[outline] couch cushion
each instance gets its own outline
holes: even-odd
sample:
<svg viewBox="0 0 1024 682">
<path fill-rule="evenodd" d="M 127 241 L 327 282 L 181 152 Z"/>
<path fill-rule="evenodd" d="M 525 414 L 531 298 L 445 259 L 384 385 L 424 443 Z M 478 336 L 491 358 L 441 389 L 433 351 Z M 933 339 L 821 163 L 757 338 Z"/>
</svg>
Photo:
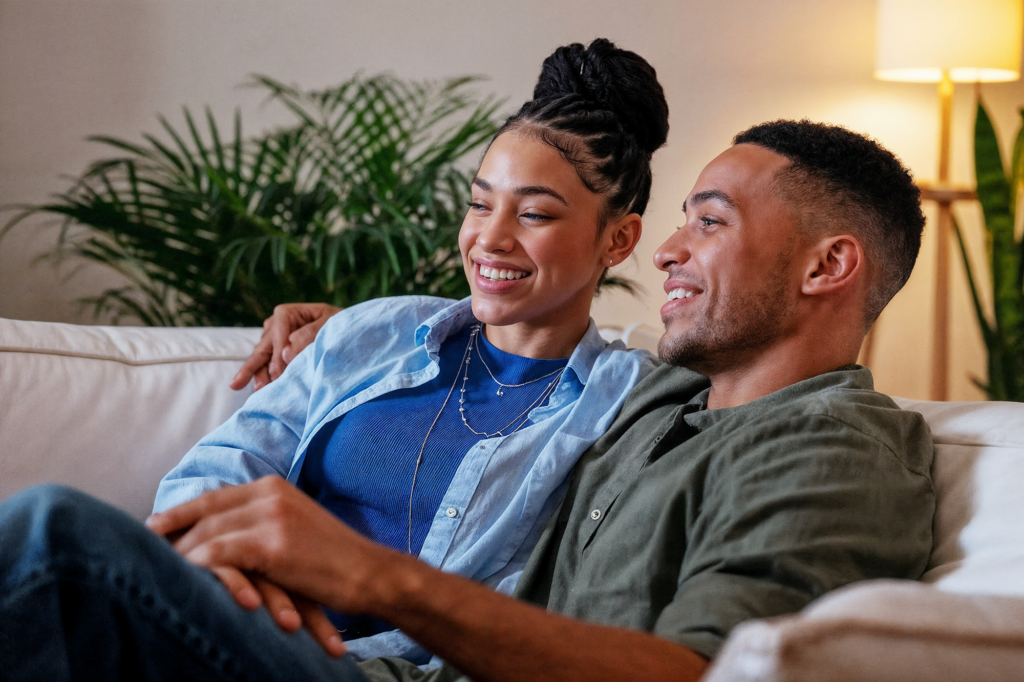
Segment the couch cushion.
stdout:
<svg viewBox="0 0 1024 682">
<path fill-rule="evenodd" d="M 0 420 L 0 500 L 29 485 L 45 482 L 70 484 L 122 508 L 140 519 L 149 513 L 158 481 L 202 435 L 221 423 L 242 404 L 250 391 L 234 392 L 226 385 L 260 336 L 260 329 L 199 328 L 195 329 L 85 326 L 0 319 L 0 396 L 4 396 Z"/>
<path fill-rule="evenodd" d="M 1003 402 L 952 403 L 898 400 L 902 407 L 920 412 L 927 420 L 934 434 L 935 446 L 933 477 L 938 501 L 934 525 L 935 544 L 924 581 L 944 590 L 962 593 L 1024 595 L 1024 436 L 1024 404 Z"/>
<path fill-rule="evenodd" d="M 963 680 L 990 682 L 1020 679 L 1024 664 L 1024 599 L 992 596 L 975 597 L 946 593 L 912 581 L 872 581 L 844 588 L 821 599 L 797 616 L 749 622 L 735 629 L 704 682 L 808 682 L 824 680 L 835 682 L 857 682 Z"/>
</svg>

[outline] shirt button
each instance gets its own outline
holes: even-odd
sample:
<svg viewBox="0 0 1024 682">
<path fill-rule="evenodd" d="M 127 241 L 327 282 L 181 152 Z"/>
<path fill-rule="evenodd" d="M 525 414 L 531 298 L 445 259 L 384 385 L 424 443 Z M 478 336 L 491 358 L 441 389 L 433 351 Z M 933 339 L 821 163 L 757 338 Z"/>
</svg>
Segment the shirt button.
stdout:
<svg viewBox="0 0 1024 682">
<path fill-rule="evenodd" d="M 457 509 L 451 507 L 446 510 L 446 514 L 449 518 L 453 518 L 457 517 L 458 513 Z"/>
<path fill-rule="evenodd" d="M 479 449 L 482 450 L 486 449 L 486 446 L 482 444 L 480 446 L 479 444 Z"/>
<path fill-rule="evenodd" d="M 600 519 L 601 518 L 602 512 L 598 509 L 594 509 L 590 514 L 591 519 L 595 520 L 595 521 Z"/>
</svg>

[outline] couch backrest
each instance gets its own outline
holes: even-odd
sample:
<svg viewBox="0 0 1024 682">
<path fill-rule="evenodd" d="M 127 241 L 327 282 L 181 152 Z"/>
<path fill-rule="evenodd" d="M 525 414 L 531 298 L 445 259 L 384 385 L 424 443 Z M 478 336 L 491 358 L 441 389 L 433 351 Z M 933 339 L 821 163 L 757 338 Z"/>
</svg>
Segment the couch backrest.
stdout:
<svg viewBox="0 0 1024 682">
<path fill-rule="evenodd" d="M 901 406 L 922 413 L 932 429 L 935 443 L 935 458 L 932 474 L 938 501 L 934 523 L 934 548 L 924 581 L 951 592 L 1024 595 L 1024 404 L 1004 402 L 974 402 L 952 403 L 898 400 Z"/>
<path fill-rule="evenodd" d="M 27 486 L 44 482 L 67 483 L 108 501 L 141 518 L 148 514 L 159 480 L 201 436 L 220 424 L 243 403 L 250 391 L 234 392 L 226 385 L 259 338 L 260 329 L 97 327 L 0 319 L 0 500 Z M 933 430 L 937 450 L 933 474 L 938 501 L 935 520 L 935 546 L 925 580 L 950 591 L 1024 594 L 1024 403 L 938 403 L 897 399 L 903 407 L 922 412 Z"/>
<path fill-rule="evenodd" d="M 0 319 L 0 500 L 27 486 L 47 481 L 71 485 L 114 504 L 142 519 L 149 513 L 159 480 L 201 436 L 222 422 L 242 404 L 250 391 L 234 392 L 227 385 L 260 336 L 259 329 L 201 328 L 189 329 L 85 326 Z"/>
</svg>

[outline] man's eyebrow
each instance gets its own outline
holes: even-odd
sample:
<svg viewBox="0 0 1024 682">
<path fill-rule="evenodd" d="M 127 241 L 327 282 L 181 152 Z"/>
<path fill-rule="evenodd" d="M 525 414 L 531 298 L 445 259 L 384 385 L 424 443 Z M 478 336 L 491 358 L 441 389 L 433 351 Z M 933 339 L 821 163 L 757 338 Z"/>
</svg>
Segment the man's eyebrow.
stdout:
<svg viewBox="0 0 1024 682">
<path fill-rule="evenodd" d="M 693 195 L 687 200 L 685 200 L 682 209 L 685 214 L 689 202 L 695 205 L 714 200 L 720 201 L 729 208 L 735 210 L 737 206 L 734 200 L 721 190 L 714 189 L 698 192 Z"/>
<path fill-rule="evenodd" d="M 512 193 L 517 196 L 525 196 L 544 195 L 551 196 L 568 207 L 568 203 L 564 197 L 552 188 L 538 185 L 539 186 L 531 186 L 517 187 Z M 477 186 L 486 191 L 492 191 L 492 186 L 485 180 L 477 176 L 474 179 L 472 184 Z"/>
</svg>

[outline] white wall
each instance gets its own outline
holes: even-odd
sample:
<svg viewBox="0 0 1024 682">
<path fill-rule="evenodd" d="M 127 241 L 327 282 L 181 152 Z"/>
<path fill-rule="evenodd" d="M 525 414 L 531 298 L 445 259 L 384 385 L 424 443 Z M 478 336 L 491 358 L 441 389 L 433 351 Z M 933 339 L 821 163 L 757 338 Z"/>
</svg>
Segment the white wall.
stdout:
<svg viewBox="0 0 1024 682">
<path fill-rule="evenodd" d="M 937 106 L 933 87 L 873 81 L 874 0 L 827 2 L 808 0 L 633 0 L 522 0 L 516 3 L 460 0 L 344 2 L 321 0 L 0 0 L 0 204 L 39 201 L 67 186 L 60 174 L 76 173 L 104 150 L 83 140 L 88 134 L 101 133 L 133 138 L 144 130 L 155 132 L 157 112 L 176 120 L 182 104 L 197 110 L 207 103 L 225 119 L 239 105 L 249 126 L 271 124 L 275 112 L 260 108 L 257 93 L 235 87 L 251 73 L 263 73 L 307 87 L 335 84 L 359 69 L 417 78 L 473 73 L 490 77 L 485 88 L 509 97 L 510 107 L 529 96 L 542 59 L 557 45 L 604 36 L 645 56 L 657 68 L 669 100 L 672 129 L 667 147 L 655 157 L 655 189 L 635 263 L 621 267 L 649 290 L 641 303 L 614 293 L 598 300 L 594 313 L 599 322 L 625 324 L 639 318 L 658 326 L 662 278 L 649 263 L 654 250 L 681 220 L 680 205 L 703 165 L 729 144 L 732 135 L 751 124 L 777 117 L 803 117 L 840 123 L 875 136 L 901 156 L 922 179 L 932 177 L 937 163 Z M 71 301 L 117 281 L 94 267 L 55 269 L 30 262 L 54 243 L 55 230 L 33 222 L 0 241 L 0 317 L 90 322 Z M 917 272 L 878 324 L 875 370 L 878 388 L 910 397 L 927 397 L 933 244 L 929 231 Z M 979 398 L 967 374 L 984 375 L 984 357 L 963 284 L 954 283 L 952 398 Z M 971 88 L 959 87 L 956 95 L 953 168 L 955 180 L 970 181 Z M 1019 83 L 984 87 L 1007 145 L 1016 125 L 1016 107 L 1024 102 L 1024 86 Z M 975 208 L 960 211 L 980 255 L 982 246 Z"/>
</svg>

